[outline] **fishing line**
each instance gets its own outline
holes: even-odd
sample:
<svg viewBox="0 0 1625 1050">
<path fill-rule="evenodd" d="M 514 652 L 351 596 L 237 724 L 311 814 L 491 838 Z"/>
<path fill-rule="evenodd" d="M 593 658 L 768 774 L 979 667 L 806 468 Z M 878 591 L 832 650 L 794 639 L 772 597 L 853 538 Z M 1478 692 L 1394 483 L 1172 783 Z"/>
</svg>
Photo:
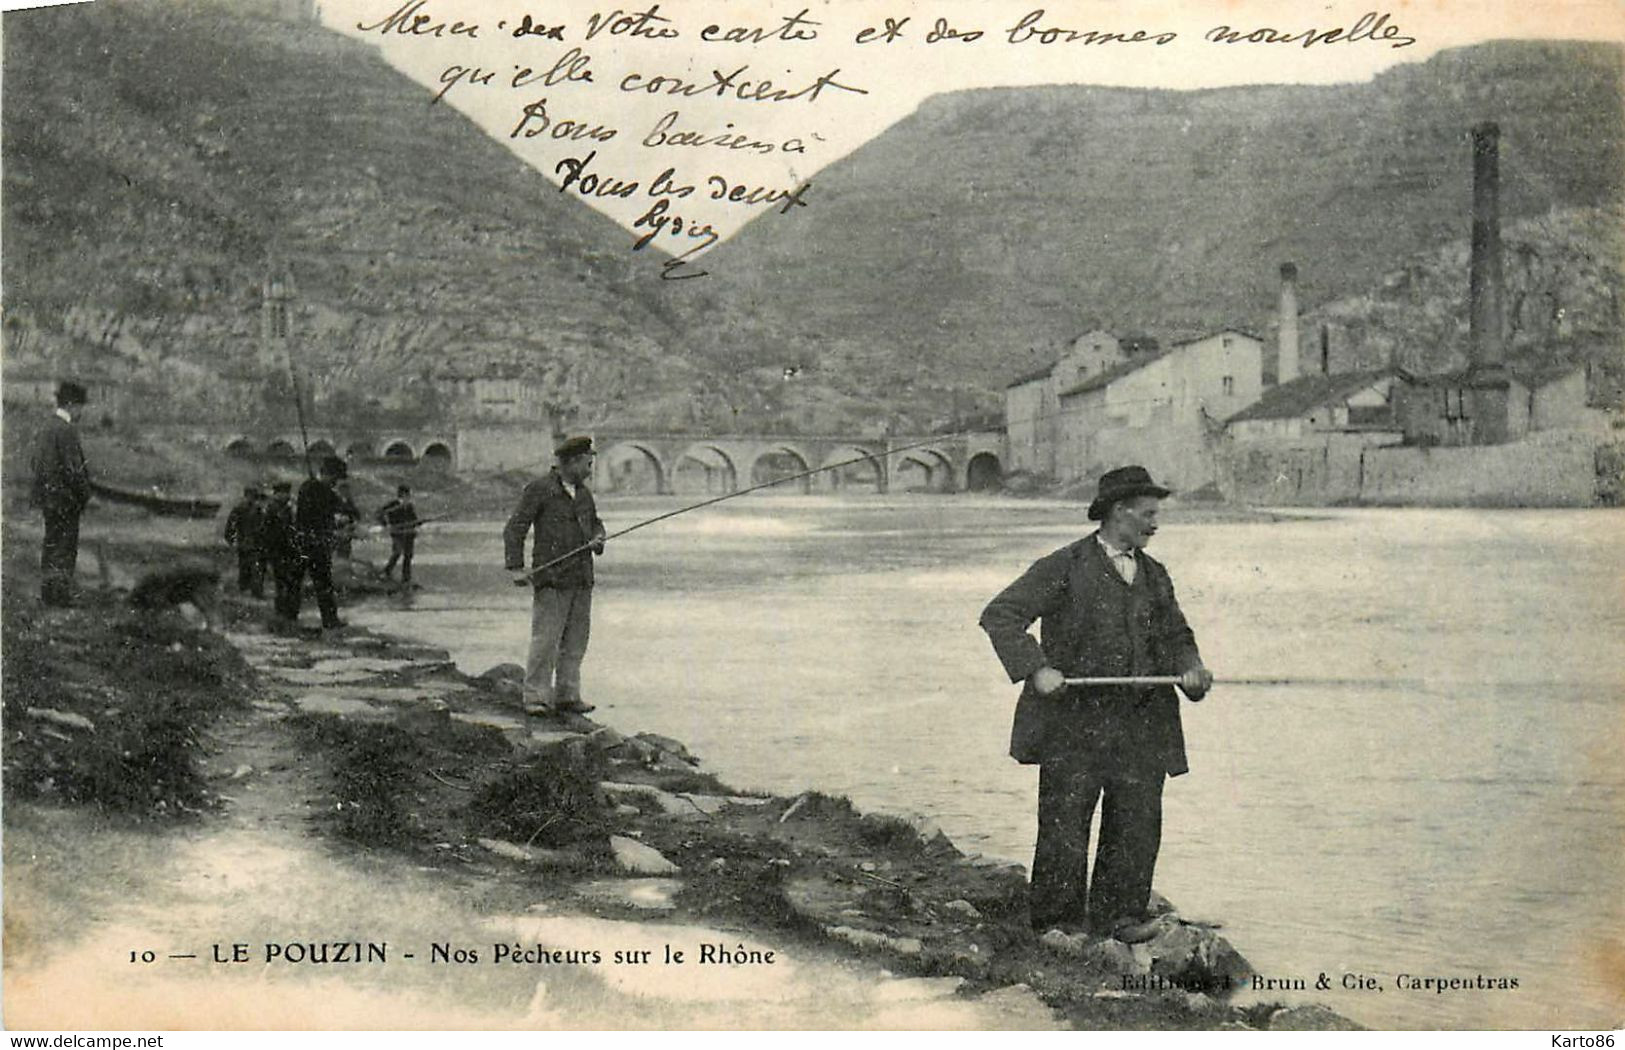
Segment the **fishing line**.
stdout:
<svg viewBox="0 0 1625 1050">
<path fill-rule="evenodd" d="M 714 497 L 655 516 L 605 536 L 603 542 L 623 536 L 653 524 L 687 513 L 769 488 L 862 463 L 875 463 L 887 457 L 939 442 L 953 434 L 939 434 L 923 440 L 889 449 L 872 455 L 865 455 L 815 468 L 754 485 L 738 491 Z M 530 570 L 516 579 L 516 583 L 525 582 L 549 568 L 593 548 L 599 541 L 591 541 Z"/>
</svg>

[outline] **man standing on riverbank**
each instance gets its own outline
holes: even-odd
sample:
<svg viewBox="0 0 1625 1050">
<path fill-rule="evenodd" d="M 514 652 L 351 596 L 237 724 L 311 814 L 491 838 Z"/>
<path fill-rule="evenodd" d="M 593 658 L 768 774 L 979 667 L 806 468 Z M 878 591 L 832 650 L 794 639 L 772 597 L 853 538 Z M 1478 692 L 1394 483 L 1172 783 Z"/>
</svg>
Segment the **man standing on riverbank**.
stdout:
<svg viewBox="0 0 1625 1050">
<path fill-rule="evenodd" d="M 529 483 L 504 530 L 505 566 L 518 574 L 515 584 L 533 586 L 532 629 L 523 690 L 524 709 L 532 714 L 583 713 L 594 709 L 581 695 L 581 667 L 589 640 L 594 556 L 602 554 L 607 534 L 586 483 L 592 472 L 594 457 L 590 437 L 572 437 L 555 448 L 556 465 L 546 477 Z M 532 571 L 524 572 L 524 539 L 533 527 Z"/>
<path fill-rule="evenodd" d="M 31 502 L 42 512 L 44 523 L 41 557 L 41 600 L 46 606 L 61 607 L 72 606 L 78 547 L 80 517 L 91 496 L 88 469 L 73 417 L 88 400 L 83 385 L 66 380 L 59 384 L 55 397 L 56 409 L 39 433 L 33 450 Z"/>
<path fill-rule="evenodd" d="M 1145 918 L 1160 841 L 1164 779 L 1188 771 L 1176 693 L 1171 686 L 1067 686 L 1066 677 L 1180 676 L 1180 688 L 1195 702 L 1212 685 L 1165 568 L 1142 550 L 1154 533 L 1160 500 L 1170 494 L 1143 467 L 1127 466 L 1103 474 L 1088 519 L 1102 522 L 1098 531 L 1039 560 L 988 605 L 979 620 L 1012 682 L 1025 681 L 1014 718 L 1010 753 L 1019 763 L 1040 765 L 1038 833 L 1030 885 L 1030 917 L 1034 927 L 1133 939 L 1134 927 Z M 1088 867 L 1088 836 L 1097 800 L 1101 809 L 1101 827 L 1092 873 Z M 1027 630 L 1040 620 L 1040 642 Z"/>
<path fill-rule="evenodd" d="M 403 585 L 410 588 L 416 535 L 420 520 L 411 499 L 411 488 L 403 484 L 398 486 L 396 496 L 378 511 L 377 520 L 388 534 L 391 544 L 391 554 L 383 570 L 384 577 L 391 577 L 398 560 L 401 565 Z"/>
<path fill-rule="evenodd" d="M 332 577 L 332 561 L 340 529 L 349 529 L 360 514 L 339 487 L 348 473 L 344 460 L 331 456 L 323 460 L 319 470 L 319 477 L 308 479 L 299 488 L 294 518 L 296 546 L 298 555 L 296 575 L 288 601 L 289 614 L 296 622 L 301 602 L 302 575 L 309 572 L 320 612 L 322 628 L 332 630 L 345 626 L 338 616 L 336 594 Z"/>
<path fill-rule="evenodd" d="M 262 517 L 259 544 L 270 567 L 275 585 L 273 625 L 283 629 L 291 627 L 297 619 L 300 603 L 299 591 L 302 581 L 294 527 L 291 482 L 277 481 L 271 487 L 271 495 Z"/>
<path fill-rule="evenodd" d="M 244 487 L 244 498 L 229 512 L 224 531 L 224 541 L 235 549 L 238 563 L 237 583 L 239 592 L 258 599 L 263 597 L 264 554 L 260 546 L 260 538 L 263 528 L 265 509 L 262 492 L 258 486 L 251 485 Z"/>
</svg>

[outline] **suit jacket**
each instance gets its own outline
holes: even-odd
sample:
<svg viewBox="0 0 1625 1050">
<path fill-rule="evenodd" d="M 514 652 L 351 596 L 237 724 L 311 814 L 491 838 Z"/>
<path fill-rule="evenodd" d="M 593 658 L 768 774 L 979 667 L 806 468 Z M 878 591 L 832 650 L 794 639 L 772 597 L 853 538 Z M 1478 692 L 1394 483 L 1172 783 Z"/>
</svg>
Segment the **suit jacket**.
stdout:
<svg viewBox="0 0 1625 1050">
<path fill-rule="evenodd" d="M 332 550 L 341 517 L 352 523 L 360 516 L 353 503 L 332 484 L 319 478 L 309 478 L 299 488 L 293 517 L 295 542 L 307 550 L 321 549 Z"/>
<path fill-rule="evenodd" d="M 535 528 L 531 566 L 539 566 L 584 546 L 595 537 L 603 537 L 607 532 L 596 512 L 594 499 L 585 484 L 577 484 L 573 498 L 566 490 L 560 473 L 555 468 L 550 474 L 527 485 L 516 509 L 504 528 L 505 564 L 509 570 L 522 570 L 525 566 L 523 549 L 526 533 Z M 594 582 L 592 552 L 582 551 L 532 578 L 535 588 L 591 588 Z"/>
<path fill-rule="evenodd" d="M 1012 682 L 1023 681 L 1044 665 L 1053 667 L 1069 677 L 1179 674 L 1202 663 L 1194 636 L 1181 610 L 1165 567 L 1142 551 L 1136 552 L 1137 575 L 1132 585 L 1121 579 L 1093 534 L 1039 560 L 988 604 L 979 620 Z M 1019 698 L 1012 729 L 1011 756 L 1028 765 L 1065 755 L 1082 755 L 1092 769 L 1109 774 L 1178 774 L 1188 771 L 1177 697 L 1172 687 L 1070 687 L 1050 697 L 1040 697 L 1028 682 Z M 1040 640 L 1035 640 L 1027 630 L 1034 621 L 1040 622 Z"/>
<path fill-rule="evenodd" d="M 90 487 L 88 470 L 77 430 L 73 424 L 54 414 L 47 420 L 37 436 L 32 458 L 32 480 L 31 499 L 34 505 L 47 513 L 78 515 L 90 499 Z"/>
</svg>

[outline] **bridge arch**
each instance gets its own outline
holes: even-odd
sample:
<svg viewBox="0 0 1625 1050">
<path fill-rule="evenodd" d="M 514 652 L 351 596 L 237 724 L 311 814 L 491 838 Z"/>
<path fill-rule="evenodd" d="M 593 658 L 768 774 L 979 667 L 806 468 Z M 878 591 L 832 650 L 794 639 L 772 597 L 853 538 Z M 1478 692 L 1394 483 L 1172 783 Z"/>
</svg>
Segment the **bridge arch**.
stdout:
<svg viewBox="0 0 1625 1050">
<path fill-rule="evenodd" d="M 936 447 L 914 448 L 898 456 L 895 485 L 905 491 L 912 489 L 937 493 L 953 491 L 955 473 L 951 457 Z M 917 479 L 910 475 L 923 474 L 923 478 Z"/>
<path fill-rule="evenodd" d="M 224 446 L 224 452 L 229 456 L 240 458 L 245 458 L 254 454 L 253 442 L 246 435 L 236 435 L 229 439 Z"/>
<path fill-rule="evenodd" d="M 384 459 L 400 462 L 411 462 L 417 460 L 417 453 L 405 439 L 397 438 L 385 441 L 382 452 Z"/>
<path fill-rule="evenodd" d="M 669 491 L 666 466 L 662 462 L 658 453 L 649 444 L 636 441 L 621 441 L 607 447 L 598 459 L 596 466 L 599 487 L 605 492 L 652 494 L 663 494 Z"/>
<path fill-rule="evenodd" d="M 280 438 L 274 438 L 266 445 L 266 455 L 275 458 L 291 459 L 298 457 L 298 452 L 290 441 Z"/>
<path fill-rule="evenodd" d="M 449 470 L 454 459 L 452 450 L 447 442 L 439 440 L 433 440 L 426 445 L 420 458 L 420 465 L 439 470 Z"/>
<path fill-rule="evenodd" d="M 752 455 L 749 471 L 749 482 L 752 486 L 766 484 L 778 478 L 786 477 L 812 470 L 815 460 L 800 448 L 788 443 L 777 443 L 763 446 Z M 804 476 L 796 485 L 802 493 L 811 493 L 813 478 Z"/>
<path fill-rule="evenodd" d="M 986 450 L 973 453 L 967 460 L 962 488 L 966 491 L 978 492 L 995 491 L 1003 486 L 1003 472 L 1002 465 L 996 453 Z"/>
<path fill-rule="evenodd" d="M 849 488 L 873 489 L 877 493 L 885 491 L 885 463 L 875 451 L 854 445 L 834 447 L 829 451 L 821 465 L 827 472 L 818 475 L 827 491 L 836 492 Z M 848 464 L 837 469 L 832 469 L 838 464 Z"/>
<path fill-rule="evenodd" d="M 308 447 L 310 455 L 315 459 L 328 457 L 336 454 L 336 449 L 333 443 L 323 438 L 319 438 L 310 443 Z"/>
<path fill-rule="evenodd" d="M 671 462 L 671 491 L 714 493 L 726 494 L 739 490 L 741 478 L 736 460 L 717 443 L 697 442 L 686 446 Z"/>
</svg>

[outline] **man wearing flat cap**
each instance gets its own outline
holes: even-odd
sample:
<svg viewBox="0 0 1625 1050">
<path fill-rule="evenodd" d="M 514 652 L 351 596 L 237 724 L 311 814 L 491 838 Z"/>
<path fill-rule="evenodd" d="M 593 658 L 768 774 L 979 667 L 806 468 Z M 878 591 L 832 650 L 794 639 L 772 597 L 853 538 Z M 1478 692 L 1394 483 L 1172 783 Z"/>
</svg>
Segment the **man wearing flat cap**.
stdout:
<svg viewBox="0 0 1625 1050">
<path fill-rule="evenodd" d="M 1010 754 L 1020 763 L 1040 766 L 1038 832 L 1030 885 L 1030 917 L 1034 927 L 1127 938 L 1146 917 L 1161 833 L 1162 794 L 1165 778 L 1187 772 L 1178 698 L 1171 686 L 1067 686 L 1066 677 L 1178 676 L 1185 695 L 1199 701 L 1212 684 L 1165 568 L 1142 550 L 1156 530 L 1159 501 L 1170 493 L 1141 466 L 1127 466 L 1104 473 L 1087 517 L 1101 523 L 1098 531 L 1042 558 L 988 604 L 979 620 L 1012 682 L 1025 682 L 1014 717 Z M 1098 802 L 1102 822 L 1092 872 L 1087 864 L 1090 826 Z M 1028 632 L 1035 620 L 1041 625 L 1039 640 Z"/>
<path fill-rule="evenodd" d="M 67 380 L 58 385 L 55 397 L 56 408 L 37 436 L 31 459 L 32 476 L 31 503 L 43 513 L 44 525 L 41 558 L 41 601 L 48 606 L 72 606 L 81 513 L 90 499 L 90 479 L 74 417 L 88 400 L 83 385 Z"/>
<path fill-rule="evenodd" d="M 589 640 L 594 556 L 602 554 L 607 535 L 586 482 L 591 476 L 595 454 L 589 437 L 572 437 L 555 447 L 556 464 L 546 477 L 528 483 L 504 530 L 505 566 L 519 575 L 514 582 L 533 587 L 531 638 L 523 687 L 523 704 L 529 714 L 584 713 L 594 708 L 581 697 L 581 668 Z M 533 528 L 532 570 L 525 572 L 524 540 Z"/>
</svg>

